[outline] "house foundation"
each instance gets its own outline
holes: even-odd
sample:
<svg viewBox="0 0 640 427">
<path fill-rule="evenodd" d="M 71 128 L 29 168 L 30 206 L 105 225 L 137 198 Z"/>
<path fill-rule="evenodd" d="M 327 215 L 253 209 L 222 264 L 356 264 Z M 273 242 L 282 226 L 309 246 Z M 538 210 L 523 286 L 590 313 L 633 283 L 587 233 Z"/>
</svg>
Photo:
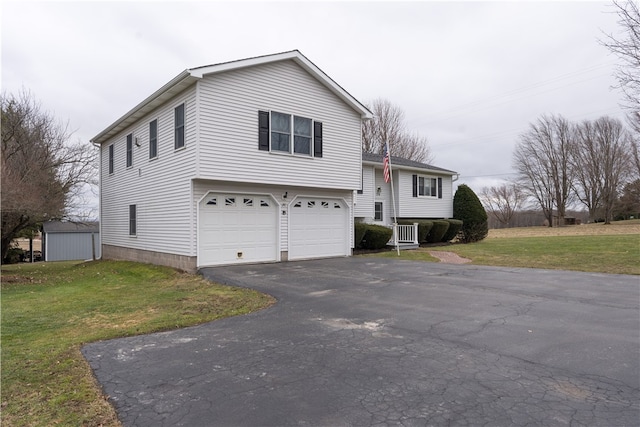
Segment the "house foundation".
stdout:
<svg viewBox="0 0 640 427">
<path fill-rule="evenodd" d="M 197 273 L 197 264 L 195 256 L 188 256 L 159 252 L 102 244 L 102 258 L 113 260 L 125 260 L 166 266 L 192 273 Z"/>
</svg>

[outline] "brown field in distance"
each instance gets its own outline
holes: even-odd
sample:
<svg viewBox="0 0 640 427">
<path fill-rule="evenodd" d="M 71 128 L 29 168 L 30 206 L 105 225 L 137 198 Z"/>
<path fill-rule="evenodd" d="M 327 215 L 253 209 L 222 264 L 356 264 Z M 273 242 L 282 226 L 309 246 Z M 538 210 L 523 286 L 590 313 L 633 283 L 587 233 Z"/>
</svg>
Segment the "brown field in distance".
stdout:
<svg viewBox="0 0 640 427">
<path fill-rule="evenodd" d="M 532 227 L 522 227 L 498 229 L 493 229 L 489 230 L 488 239 L 499 238 L 533 237 L 558 236 L 577 236 L 600 235 L 630 235 L 635 234 L 640 235 L 640 220 L 629 220 L 627 221 L 616 221 L 606 225 L 602 223 L 597 223 L 557 227 L 546 227 L 542 226 Z"/>
</svg>

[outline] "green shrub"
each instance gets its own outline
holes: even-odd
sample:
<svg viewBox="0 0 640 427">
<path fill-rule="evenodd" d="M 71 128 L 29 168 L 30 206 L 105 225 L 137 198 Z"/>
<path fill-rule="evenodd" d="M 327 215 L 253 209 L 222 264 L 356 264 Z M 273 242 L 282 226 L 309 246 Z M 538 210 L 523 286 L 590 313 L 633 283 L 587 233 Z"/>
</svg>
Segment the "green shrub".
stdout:
<svg viewBox="0 0 640 427">
<path fill-rule="evenodd" d="M 382 226 L 378 225 L 366 224 L 366 232 L 362 243 L 362 247 L 366 249 L 380 249 L 384 248 L 387 244 L 393 233 L 392 229 Z"/>
<path fill-rule="evenodd" d="M 422 220 L 416 219 L 418 220 L 399 220 L 398 223 L 400 225 L 412 225 L 417 222 L 418 224 L 418 242 L 423 243 L 427 241 L 427 236 L 429 232 L 433 226 L 433 221 L 429 220 Z"/>
<path fill-rule="evenodd" d="M 13 264 L 18 263 L 22 261 L 26 258 L 26 251 L 25 251 L 18 247 L 10 247 L 8 250 L 4 260 L 3 259 L 3 264 Z"/>
<path fill-rule="evenodd" d="M 354 225 L 354 248 L 359 249 L 357 248 L 361 248 L 362 242 L 364 237 L 367 230 L 367 223 L 357 222 Z"/>
<path fill-rule="evenodd" d="M 448 221 L 450 225 L 448 230 L 447 231 L 444 235 L 441 241 L 444 242 L 448 242 L 452 240 L 457 236 L 460 231 L 462 227 L 463 223 L 461 220 L 453 219 L 449 219 L 445 220 Z"/>
<path fill-rule="evenodd" d="M 441 241 L 444 235 L 447 231 L 450 225 L 448 221 L 444 220 L 433 220 L 433 226 L 428 234 L 426 239 L 428 243 L 437 243 Z"/>
<path fill-rule="evenodd" d="M 488 226 L 487 215 L 485 210 L 477 196 L 467 185 L 461 184 L 458 188 L 454 196 L 453 203 L 453 218 L 463 221 L 460 236 L 460 240 L 464 243 L 476 242 L 484 239 L 488 233 Z"/>
</svg>

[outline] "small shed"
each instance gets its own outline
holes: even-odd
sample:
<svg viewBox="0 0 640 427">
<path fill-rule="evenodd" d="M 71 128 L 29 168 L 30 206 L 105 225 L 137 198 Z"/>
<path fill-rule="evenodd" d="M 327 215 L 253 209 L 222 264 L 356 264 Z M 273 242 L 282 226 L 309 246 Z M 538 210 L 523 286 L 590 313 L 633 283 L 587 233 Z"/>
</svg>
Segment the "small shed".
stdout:
<svg viewBox="0 0 640 427">
<path fill-rule="evenodd" d="M 97 260 L 101 256 L 100 252 L 101 248 L 98 222 L 47 221 L 43 224 L 42 243 L 43 261 L 84 260 L 93 259 L 94 255 Z"/>
</svg>

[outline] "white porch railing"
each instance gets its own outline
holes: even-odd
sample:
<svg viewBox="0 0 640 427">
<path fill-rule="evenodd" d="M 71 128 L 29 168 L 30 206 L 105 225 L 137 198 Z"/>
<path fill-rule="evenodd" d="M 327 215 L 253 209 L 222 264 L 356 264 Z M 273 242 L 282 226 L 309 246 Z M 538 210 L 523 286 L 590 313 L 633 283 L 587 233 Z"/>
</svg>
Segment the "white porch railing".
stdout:
<svg viewBox="0 0 640 427">
<path fill-rule="evenodd" d="M 403 243 L 419 244 L 418 239 L 418 223 L 414 223 L 413 225 L 402 225 L 394 224 L 392 228 L 393 232 L 391 240 L 389 244 L 395 245 Z"/>
</svg>

